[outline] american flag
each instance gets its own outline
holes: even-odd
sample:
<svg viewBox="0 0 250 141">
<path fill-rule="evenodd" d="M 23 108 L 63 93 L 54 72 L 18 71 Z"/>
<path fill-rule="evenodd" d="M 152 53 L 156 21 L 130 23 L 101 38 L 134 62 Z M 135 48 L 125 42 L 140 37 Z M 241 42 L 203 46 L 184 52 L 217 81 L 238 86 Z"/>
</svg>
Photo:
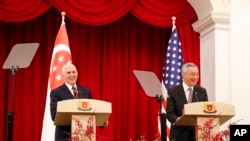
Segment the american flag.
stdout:
<svg viewBox="0 0 250 141">
<path fill-rule="evenodd" d="M 173 25 L 171 36 L 168 43 L 167 51 L 166 56 L 166 60 L 164 64 L 163 70 L 162 83 L 162 89 L 163 97 L 166 98 L 168 96 L 167 91 L 167 89 L 179 84 L 182 83 L 181 68 L 183 64 L 183 60 L 182 53 L 181 45 L 178 34 L 177 28 L 174 26 Z M 165 99 L 164 99 L 162 103 L 162 113 L 166 113 L 167 104 L 167 100 Z M 170 126 L 171 126 L 170 122 L 167 121 L 167 128 L 166 126 L 167 136 L 167 137 L 169 141 L 170 133 Z M 160 127 L 159 125 L 160 123 L 158 122 L 158 127 Z M 157 120 L 160 121 L 159 119 Z"/>
<path fill-rule="evenodd" d="M 44 114 L 43 125 L 42 130 L 41 141 L 50 141 L 54 140 L 54 137 L 55 127 L 50 115 L 50 91 L 55 88 L 64 83 L 62 79 L 61 71 L 62 67 L 63 66 L 67 63 L 71 63 L 72 62 L 71 55 L 66 27 L 64 20 L 64 16 L 63 14 L 62 21 L 62 22 L 59 30 L 57 34 L 54 46 L 50 67 L 50 72 L 48 82 L 47 92 L 45 108 Z"/>
</svg>

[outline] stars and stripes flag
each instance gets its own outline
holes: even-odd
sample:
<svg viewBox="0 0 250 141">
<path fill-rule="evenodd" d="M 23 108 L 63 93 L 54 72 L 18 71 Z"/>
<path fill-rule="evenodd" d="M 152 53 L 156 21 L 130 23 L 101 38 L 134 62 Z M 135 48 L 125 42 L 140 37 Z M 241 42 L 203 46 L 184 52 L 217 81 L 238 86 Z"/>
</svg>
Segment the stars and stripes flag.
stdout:
<svg viewBox="0 0 250 141">
<path fill-rule="evenodd" d="M 181 66 L 182 68 L 183 62 L 182 51 L 177 29 L 175 26 L 173 26 L 171 36 L 169 40 L 166 54 L 166 58 L 163 69 L 162 84 L 162 91 L 164 99 L 162 102 L 162 113 L 166 113 L 167 104 L 167 100 L 166 99 L 168 95 L 167 93 L 167 89 L 179 84 L 182 83 Z M 167 138 L 169 141 L 170 133 L 170 127 L 171 125 L 169 121 L 166 121 L 167 125 L 166 126 L 166 131 Z M 160 121 L 158 118 L 158 127 L 161 127 Z"/>
<path fill-rule="evenodd" d="M 62 22 L 59 30 L 57 34 L 54 46 L 50 67 L 50 71 L 49 75 L 47 91 L 45 108 L 43 122 L 41 141 L 50 141 L 54 140 L 54 138 L 55 128 L 54 123 L 51 118 L 50 111 L 50 91 L 55 88 L 64 83 L 61 77 L 61 74 L 62 66 L 66 64 L 67 63 L 71 63 L 71 53 L 69 45 L 68 37 L 64 20 L 64 16 L 62 13 Z"/>
</svg>

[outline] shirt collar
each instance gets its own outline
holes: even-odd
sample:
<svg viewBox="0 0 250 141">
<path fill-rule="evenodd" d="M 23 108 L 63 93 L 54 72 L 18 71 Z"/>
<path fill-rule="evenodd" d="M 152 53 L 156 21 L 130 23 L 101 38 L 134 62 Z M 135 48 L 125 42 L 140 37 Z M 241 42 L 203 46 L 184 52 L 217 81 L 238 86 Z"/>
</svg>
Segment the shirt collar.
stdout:
<svg viewBox="0 0 250 141">
<path fill-rule="evenodd" d="M 190 88 L 184 81 L 182 84 L 185 92 L 189 90 L 187 89 Z M 193 86 L 191 88 L 193 91 Z"/>
<path fill-rule="evenodd" d="M 65 85 L 69 88 L 67 89 L 72 90 L 72 85 L 69 84 L 65 82 Z M 75 85 L 74 85 L 77 90 L 77 88 L 76 83 Z"/>
</svg>

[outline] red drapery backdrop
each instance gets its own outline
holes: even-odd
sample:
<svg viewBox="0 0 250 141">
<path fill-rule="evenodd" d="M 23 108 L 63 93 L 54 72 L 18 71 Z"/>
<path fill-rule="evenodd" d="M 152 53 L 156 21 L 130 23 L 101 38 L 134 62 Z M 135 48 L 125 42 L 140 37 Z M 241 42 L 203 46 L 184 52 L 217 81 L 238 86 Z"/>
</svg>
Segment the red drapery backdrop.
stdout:
<svg viewBox="0 0 250 141">
<path fill-rule="evenodd" d="M 171 16 L 177 16 L 177 26 L 182 44 L 184 61 L 193 61 L 199 65 L 199 35 L 193 31 L 191 25 L 197 18 L 195 12 L 186 0 L 177 0 L 174 2 L 171 0 L 160 1 L 150 0 L 146 1 L 140 0 L 124 0 L 116 1 L 100 0 L 96 2 L 89 0 L 83 2 L 77 1 L 45 0 L 2 0 L 0 3 L 0 36 L 1 49 L 0 56 L 0 64 L 2 65 L 7 57 L 12 47 L 17 43 L 32 42 L 37 42 L 41 44 L 29 68 L 18 70 L 15 82 L 14 113 L 14 117 L 13 140 L 40 140 L 45 103 L 48 76 L 51 56 L 56 35 L 58 31 L 61 21 L 60 11 L 66 11 L 66 25 L 69 39 L 73 62 L 78 67 L 79 73 L 78 83 L 86 86 L 90 88 L 93 94 L 94 98 L 112 102 L 112 114 L 109 120 L 109 127 L 97 130 L 98 134 L 97 138 L 104 137 L 115 140 L 135 140 L 144 135 L 146 140 L 154 140 L 157 132 L 157 118 L 158 106 L 156 98 L 147 97 L 145 93 L 133 74 L 135 69 L 152 71 L 156 73 L 160 81 L 165 58 L 167 43 L 172 29 Z M 0 118 L 0 140 L 6 140 L 7 112 L 10 110 L 12 97 L 12 78 L 10 70 L 0 69 L 0 76 L 2 79 L 0 82 L 0 111 L 2 116 Z"/>
</svg>

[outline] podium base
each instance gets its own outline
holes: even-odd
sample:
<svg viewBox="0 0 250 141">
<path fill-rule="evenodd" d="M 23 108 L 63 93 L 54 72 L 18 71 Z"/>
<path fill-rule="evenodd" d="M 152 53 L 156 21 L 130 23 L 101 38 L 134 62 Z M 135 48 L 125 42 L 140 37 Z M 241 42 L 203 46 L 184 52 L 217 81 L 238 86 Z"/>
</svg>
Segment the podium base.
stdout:
<svg viewBox="0 0 250 141">
<path fill-rule="evenodd" d="M 96 119 L 95 115 L 72 115 L 71 132 L 71 138 L 74 140 L 93 141 L 96 141 Z"/>
<path fill-rule="evenodd" d="M 209 135 L 209 137 L 213 137 L 218 133 L 220 132 L 220 122 L 219 117 L 197 117 L 197 126 L 198 126 L 203 129 L 201 130 L 196 130 L 196 141 L 204 141 L 204 138 L 203 140 L 202 136 L 206 136 Z"/>
</svg>

